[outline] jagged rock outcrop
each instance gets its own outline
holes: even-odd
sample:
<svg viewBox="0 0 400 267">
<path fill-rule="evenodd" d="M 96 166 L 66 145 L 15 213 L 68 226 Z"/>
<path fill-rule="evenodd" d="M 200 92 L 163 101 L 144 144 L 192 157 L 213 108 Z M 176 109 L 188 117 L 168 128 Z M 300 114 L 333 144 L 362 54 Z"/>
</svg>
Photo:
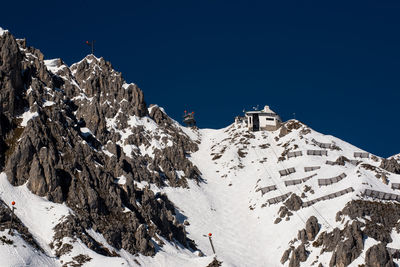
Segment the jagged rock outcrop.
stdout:
<svg viewBox="0 0 400 267">
<path fill-rule="evenodd" d="M 306 251 L 304 243 L 301 243 L 297 248 L 292 251 L 292 256 L 289 263 L 289 267 L 298 267 L 300 266 L 300 262 L 304 262 L 306 261 L 308 256 L 308 252 Z"/>
<path fill-rule="evenodd" d="M 393 158 L 389 159 L 382 159 L 381 165 L 380 166 L 381 168 L 393 173 L 398 174 L 400 174 L 400 163 L 398 162 Z"/>
<path fill-rule="evenodd" d="M 292 245 L 289 249 L 285 250 L 281 258 L 280 262 L 283 264 L 289 259 L 290 254 L 294 249 L 294 248 Z"/>
<path fill-rule="evenodd" d="M 170 125 L 172 124 L 172 120 L 156 105 L 150 105 L 150 112 L 149 116 L 159 125 Z"/>
<path fill-rule="evenodd" d="M 299 210 L 302 206 L 303 201 L 302 200 L 300 197 L 295 194 L 292 194 L 289 198 L 289 199 L 284 202 L 285 206 L 290 210 L 295 211 Z"/>
<path fill-rule="evenodd" d="M 306 227 L 305 229 L 307 237 L 307 240 L 312 241 L 317 235 L 320 229 L 320 226 L 316 217 L 315 216 L 311 216 L 307 221 L 306 223 Z"/>
<path fill-rule="evenodd" d="M 344 166 L 345 164 L 345 163 L 349 161 L 349 159 L 343 156 L 341 156 L 337 158 L 335 162 L 338 166 L 339 165 Z"/>
<path fill-rule="evenodd" d="M 381 242 L 379 245 L 369 248 L 370 254 L 365 260 L 366 266 L 392 266 L 393 262 L 390 256 L 384 253 L 387 253 L 386 244 L 392 242 L 391 233 L 400 229 L 398 222 L 400 218 L 400 205 L 393 203 L 387 203 L 359 200 L 354 200 L 346 204 L 342 211 L 338 212 L 336 220 L 341 221 L 345 216 L 351 219 L 345 223 L 344 229 L 335 228 L 330 232 L 324 232 L 319 235 L 317 239 L 312 245 L 315 247 L 322 247 L 322 253 L 327 252 L 333 252 L 329 266 L 350 266 L 353 261 L 360 256 L 364 247 L 364 238 L 372 238 Z M 382 256 L 382 261 L 376 259 Z"/>
<path fill-rule="evenodd" d="M 365 260 L 366 266 L 371 267 L 394 267 L 396 266 L 393 261 L 392 257 L 391 257 L 386 249 L 385 245 L 381 243 L 379 243 L 369 248 L 366 253 L 366 257 Z"/>
<path fill-rule="evenodd" d="M 357 200 L 349 202 L 341 212 L 340 217 L 344 215 L 349 216 L 352 220 L 356 220 L 358 218 L 363 218 L 365 221 L 365 227 L 363 231 L 364 234 L 376 240 L 381 242 L 388 243 L 392 242 L 391 233 L 394 229 L 400 229 L 398 222 L 400 218 L 400 205 L 395 203 L 386 203 L 367 201 Z"/>
<path fill-rule="evenodd" d="M 295 246 L 290 246 L 290 248 L 285 251 L 282 256 L 280 262 L 283 264 L 288 260 L 290 255 L 291 255 L 289 263 L 289 266 L 296 267 L 300 266 L 300 262 L 304 262 L 307 260 L 309 253 L 306 249 L 306 245 L 316 237 L 320 229 L 320 226 L 316 217 L 312 216 L 307 220 L 305 228 L 298 231 L 297 239 L 290 241 L 293 243 L 300 241 L 301 243 L 295 249 Z"/>
<path fill-rule="evenodd" d="M 321 247 L 321 254 L 328 252 L 333 252 L 328 266 L 351 266 L 355 259 L 359 258 L 364 249 L 364 240 L 367 238 L 372 238 L 380 242 L 380 244 L 368 248 L 365 260 L 366 266 L 395 266 L 392 257 L 386 248 L 387 244 L 392 242 L 391 234 L 395 231 L 400 232 L 400 205 L 393 203 L 387 203 L 359 200 L 353 200 L 346 205 L 342 210 L 337 213 L 336 220 L 339 222 L 347 218 L 351 218 L 344 223 L 343 230 L 336 227 L 329 231 L 324 231 L 320 233 L 321 227 L 316 217 L 312 216 L 307 220 L 305 228 L 298 231 L 297 238 L 291 241 L 290 246 L 283 254 L 281 258 L 281 263 L 283 264 L 290 259 L 289 266 L 300 266 L 301 262 L 307 260 L 307 245 L 312 240 L 312 247 Z"/>
<path fill-rule="evenodd" d="M 337 247 L 332 255 L 329 266 L 333 267 L 334 266 L 347 266 L 357 258 L 359 257 L 364 247 L 363 240 L 363 235 L 361 229 L 361 223 L 355 221 L 346 227 L 342 233 L 346 239 L 343 241 L 338 243 Z"/>
<path fill-rule="evenodd" d="M 28 188 L 34 193 L 57 203 L 66 203 L 74 213 L 56 226 L 54 247 L 62 254 L 70 246 L 62 243 L 63 237 L 79 238 L 90 248 L 104 255 L 110 254 L 84 232 L 90 228 L 102 234 L 109 244 L 118 249 L 123 249 L 134 254 L 155 255 L 154 240 L 161 236 L 167 240 L 181 243 L 185 247 L 195 249 L 194 242 L 186 237 L 184 226 L 176 217 L 174 206 L 165 195 L 155 194 L 148 188 L 138 187 L 137 183 L 146 182 L 161 186 L 187 186 L 187 179 L 201 180 L 199 170 L 187 159 L 187 155 L 197 150 L 197 146 L 159 107 L 152 107 L 150 115 L 142 92 L 135 84 L 126 84 L 120 73 L 114 70 L 109 62 L 90 55 L 69 68 L 60 60 L 45 61 L 42 52 L 27 45 L 25 40 L 17 40 L 7 32 L 0 37 L 0 171 L 5 171 L 11 184 L 17 186 L 27 183 Z"/>
<path fill-rule="evenodd" d="M 98 136 L 103 143 L 108 137 L 102 133 L 107 132 L 107 118 L 112 118 L 116 116 L 117 121 L 116 125 L 117 129 L 123 129 L 127 127 L 129 117 L 134 115 L 141 117 L 148 115 L 147 107 L 144 98 L 143 92 L 134 84 L 126 84 L 123 79 L 121 74 L 113 69 L 111 63 L 106 61 L 102 58 L 99 59 L 92 55 L 71 66 L 71 71 L 79 86 L 82 90 L 80 95 L 73 98 L 78 106 L 77 117 L 83 120 L 94 136 Z"/>
<path fill-rule="evenodd" d="M 14 37 L 6 30 L 0 37 L 0 169 L 4 168 L 5 154 L 8 149 L 13 143 L 13 136 L 16 134 L 12 132 L 16 127 L 17 122 L 15 116 L 23 111 L 25 104 L 23 97 L 24 87 L 22 73 L 22 62 L 23 56 Z"/>
<path fill-rule="evenodd" d="M 22 103 L 23 101 L 22 97 L 24 89 L 23 84 L 24 86 L 22 75 L 22 65 L 23 55 L 20 50 L 17 42 L 13 36 L 7 31 L 0 36 L 0 89 L 1 87 L 0 96 L 0 105 L 2 114 L 9 119 L 20 112 L 23 107 Z"/>
</svg>

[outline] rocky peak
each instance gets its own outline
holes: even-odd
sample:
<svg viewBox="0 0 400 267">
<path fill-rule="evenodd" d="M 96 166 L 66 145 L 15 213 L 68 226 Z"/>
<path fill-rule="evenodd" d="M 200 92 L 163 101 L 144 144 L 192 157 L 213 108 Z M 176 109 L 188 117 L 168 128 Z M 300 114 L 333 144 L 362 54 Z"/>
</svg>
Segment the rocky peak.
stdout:
<svg viewBox="0 0 400 267">
<path fill-rule="evenodd" d="M 79 62 L 74 64 L 70 67 L 71 71 L 80 87 L 87 97 L 93 97 L 103 104 L 106 100 L 109 106 L 116 104 L 118 109 L 120 105 L 124 109 L 123 112 L 128 112 L 129 115 L 135 115 L 141 117 L 148 115 L 147 108 L 144 98 L 143 92 L 133 83 L 127 84 L 122 77 L 121 73 L 114 70 L 110 62 L 104 60 L 104 58 L 98 58 L 93 55 L 89 55 Z M 126 101 L 128 104 L 121 104 Z"/>
<path fill-rule="evenodd" d="M 73 64 L 70 68 L 71 72 L 79 87 L 80 94 L 73 99 L 79 107 L 77 111 L 77 118 L 85 120 L 87 126 L 97 137 L 98 133 L 106 131 L 106 119 L 118 117 L 117 128 L 121 130 L 126 127 L 129 117 L 134 116 L 142 117 L 148 115 L 148 112 L 143 93 L 135 84 L 127 84 L 122 77 L 121 73 L 114 70 L 110 62 L 106 61 L 102 58 L 98 58 L 93 55 L 87 55 L 84 59 L 77 63 Z"/>
<path fill-rule="evenodd" d="M 9 31 L 0 30 L 0 89 L 1 87 L 0 96 L 0 111 L 10 120 L 11 116 L 15 115 L 23 110 L 22 101 L 22 95 L 24 89 L 22 75 L 22 62 L 23 56 L 19 49 L 18 43 Z"/>
<path fill-rule="evenodd" d="M 26 183 L 31 192 L 57 203 L 64 203 L 71 208 L 72 214 L 58 225 L 54 238 L 61 247 L 64 237 L 79 238 L 90 248 L 96 243 L 84 233 L 89 228 L 96 229 L 114 248 L 123 249 L 133 254 L 139 252 L 145 255 L 155 254 L 154 240 L 161 236 L 170 241 L 176 240 L 186 247 L 196 248 L 186 236 L 184 227 L 176 217 L 174 206 L 166 196 L 154 194 L 150 189 L 136 186 L 138 182 L 152 183 L 158 186 L 186 186 L 186 179 L 200 179 L 200 173 L 187 158 L 187 154 L 197 149 L 197 145 L 160 109 L 155 109 L 150 118 L 142 91 L 134 84 L 127 84 L 120 73 L 114 70 L 109 62 L 91 55 L 69 67 L 60 59 L 44 60 L 44 55 L 37 49 L 26 46 L 26 40 L 16 40 L 7 30 L 0 33 L 0 169 L 4 170 L 10 183 L 16 186 Z"/>
</svg>

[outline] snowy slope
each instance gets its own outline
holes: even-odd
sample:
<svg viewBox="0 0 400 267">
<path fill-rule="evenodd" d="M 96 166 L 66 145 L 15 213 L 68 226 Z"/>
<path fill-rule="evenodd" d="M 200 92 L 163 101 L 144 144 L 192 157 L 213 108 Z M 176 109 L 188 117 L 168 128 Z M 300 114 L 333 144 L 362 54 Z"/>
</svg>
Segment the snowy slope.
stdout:
<svg viewBox="0 0 400 267">
<path fill-rule="evenodd" d="M 380 161 L 377 157 L 371 156 L 356 165 L 347 162 L 344 166 L 333 166 L 325 164 L 327 160 L 334 161 L 341 155 L 353 160 L 354 153 L 363 151 L 337 138 L 320 134 L 304 126 L 279 139 L 279 132 L 248 132 L 244 125 L 232 125 L 226 128 L 218 130 L 204 129 L 194 130 L 181 127 L 190 137 L 200 141 L 199 150 L 190 156 L 190 160 L 201 170 L 204 183 L 197 184 L 193 181 L 189 181 L 189 188 L 177 188 L 165 187 L 161 189 L 151 184 L 152 190 L 165 192 L 178 208 L 180 213 L 191 223 L 186 228 L 189 237 L 193 239 L 206 257 L 201 257 L 189 250 L 177 247 L 165 240 L 166 245 L 153 257 L 134 256 L 124 251 L 118 251 L 120 257 L 105 257 L 95 253 L 78 241 L 70 240 L 73 247 L 71 253 L 56 259 L 53 251 L 49 246 L 52 240 L 54 224 L 71 212 L 65 205 L 52 203 L 29 192 L 26 186 L 14 187 L 9 184 L 4 173 L 0 177 L 1 198 L 8 203 L 18 198 L 16 214 L 29 229 L 41 246 L 46 250 L 47 256 L 36 252 L 28 246 L 24 247 L 18 237 L 13 237 L 16 247 L 0 246 L 1 254 L 13 253 L 17 256 L 3 266 L 19 266 L 23 262 L 40 263 L 41 266 L 59 266 L 61 261 L 67 262 L 72 260 L 72 255 L 87 254 L 93 259 L 83 266 L 114 266 L 123 264 L 128 266 L 176 266 L 205 266 L 212 261 L 213 255 L 207 234 L 212 232 L 217 258 L 223 262 L 222 266 L 281 266 L 280 257 L 311 215 L 316 216 L 325 232 L 337 227 L 343 227 L 342 223 L 335 220 L 336 213 L 350 200 L 362 198 L 362 192 L 366 188 L 393 193 L 397 192 L 389 187 L 391 183 L 400 183 L 400 175 L 387 173 L 388 186 L 376 177 L 376 173 L 361 166 L 365 163 L 378 168 Z M 301 209 L 285 220 L 275 224 L 281 204 L 266 204 L 268 199 L 289 193 L 305 194 L 304 201 L 312 200 L 351 187 L 354 191 L 332 199 L 318 202 L 313 205 Z M 328 150 L 328 156 L 312 156 L 305 153 L 308 149 L 319 149 L 312 140 L 333 144 L 341 150 Z M 301 266 L 308 266 L 317 259 L 325 266 L 329 264 L 331 253 L 325 253 L 320 256 L 320 249 L 309 248 L 311 253 L 307 261 Z M 347 175 L 343 180 L 328 186 L 318 186 L 318 179 L 334 177 L 342 173 Z M 279 160 L 283 151 L 290 149 L 294 151 L 303 151 L 303 156 L 283 160 Z M 284 182 L 306 177 L 315 174 L 312 178 L 298 185 L 286 186 Z M 280 177 L 279 170 L 294 167 L 296 172 L 284 177 Z M 109 246 L 101 235 L 92 230 L 91 235 L 105 246 Z M 258 189 L 275 184 L 277 189 L 264 194 Z M 398 246 L 400 238 L 394 232 L 392 246 Z M 368 238 L 365 242 L 366 249 L 378 242 Z M 318 170 L 305 172 L 303 167 L 320 166 Z M 354 263 L 364 263 L 365 251 Z M 305 185 L 311 187 L 312 191 L 304 192 Z"/>
<path fill-rule="evenodd" d="M 335 220 L 336 213 L 350 200 L 359 198 L 365 188 L 394 193 L 396 192 L 376 178 L 374 173 L 361 167 L 347 163 L 343 166 L 331 166 L 326 164 L 327 160 L 335 161 L 341 155 L 353 160 L 354 152 L 361 152 L 361 150 L 332 136 L 326 136 L 313 131 L 302 136 L 300 128 L 277 140 L 280 132 L 254 132 L 252 138 L 243 125 L 233 125 L 227 128 L 219 130 L 200 129 L 201 142 L 199 151 L 191 155 L 191 159 L 201 170 L 205 183 L 198 186 L 192 183 L 190 191 L 180 189 L 167 189 L 168 195 L 187 217 L 191 223 L 187 228 L 190 237 L 197 241 L 200 249 L 208 255 L 212 253 L 208 239 L 203 236 L 211 231 L 218 258 L 223 261 L 223 266 L 281 266 L 280 261 L 281 256 L 291 240 L 297 236 L 297 231 L 304 227 L 306 220 L 313 214 L 322 225 L 322 230 L 331 230 L 335 227 L 341 227 L 341 223 Z M 306 193 L 305 201 L 310 200 L 351 187 L 356 191 L 333 199 L 319 202 L 309 207 L 300 209 L 289 220 L 274 224 L 280 205 L 274 204 L 263 207 L 268 199 L 291 192 L 301 195 L 305 185 L 310 186 L 315 194 Z M 306 156 L 304 152 L 308 149 L 318 149 L 311 139 L 326 143 L 333 143 L 342 150 L 328 150 L 328 156 Z M 278 162 L 285 143 L 290 144 L 286 147 L 296 147 L 295 151 L 303 151 L 303 156 Z M 317 179 L 333 177 L 345 172 L 348 176 L 336 184 L 318 187 Z M 302 178 L 313 174 L 317 174 L 304 183 L 293 186 L 285 186 L 284 181 Z M 280 177 L 279 170 L 285 169 L 295 167 L 296 172 L 284 178 Z M 263 194 L 256 189 L 276 184 L 277 190 Z M 314 250 L 303 266 L 309 266 L 319 254 L 320 250 Z M 376 160 L 363 158 L 362 162 L 374 166 L 379 166 L 379 160 L 372 156 Z M 321 256 L 319 260 L 324 266 L 329 264 L 330 254 Z M 303 168 L 309 166 L 322 166 L 319 170 L 305 173 Z M 400 182 L 400 175 L 388 174 L 389 182 Z M 366 249 L 378 242 L 368 239 L 365 244 Z M 246 154 L 243 158 L 238 154 L 239 150 Z M 363 256 L 360 256 L 359 263 L 363 263 Z M 216 155 L 222 155 L 217 159 L 213 159 Z M 265 148 L 265 143 L 271 146 Z"/>
</svg>

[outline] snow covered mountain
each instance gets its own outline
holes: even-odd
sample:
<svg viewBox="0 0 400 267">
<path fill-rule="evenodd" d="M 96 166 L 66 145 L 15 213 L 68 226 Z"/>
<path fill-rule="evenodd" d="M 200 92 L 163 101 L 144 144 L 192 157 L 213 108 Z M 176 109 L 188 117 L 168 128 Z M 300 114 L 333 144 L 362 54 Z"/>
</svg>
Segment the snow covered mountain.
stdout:
<svg viewBox="0 0 400 267">
<path fill-rule="evenodd" d="M 320 134 L 297 120 L 286 121 L 278 131 L 250 132 L 244 123 L 236 123 L 220 130 L 185 128 L 169 117 L 161 107 L 145 104 L 143 92 L 134 84 L 126 83 L 119 72 L 115 71 L 109 62 L 91 55 L 69 67 L 59 59 L 46 60 L 39 50 L 27 46 L 25 40 L 14 38 L 8 31 L 0 30 L 0 266 L 278 266 L 395 266 L 400 263 L 400 167 L 398 155 L 384 160 L 332 136 Z M 10 233 L 12 200 L 16 208 Z M 216 254 L 211 249 L 208 233 L 212 233 L 212 239 Z"/>
</svg>

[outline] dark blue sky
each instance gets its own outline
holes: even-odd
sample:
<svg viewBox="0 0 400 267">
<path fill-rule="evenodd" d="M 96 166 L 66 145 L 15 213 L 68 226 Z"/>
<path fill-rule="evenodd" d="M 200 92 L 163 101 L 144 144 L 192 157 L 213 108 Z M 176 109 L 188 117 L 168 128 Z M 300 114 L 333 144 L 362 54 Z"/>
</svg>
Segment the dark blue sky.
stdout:
<svg viewBox="0 0 400 267">
<path fill-rule="evenodd" d="M 127 81 L 137 83 L 144 92 L 147 104 L 156 103 L 164 107 L 168 114 L 179 121 L 185 109 L 195 112 L 199 127 L 218 128 L 227 126 L 244 108 L 249 109 L 253 106 L 269 104 L 286 121 L 295 112 L 297 118 L 320 132 L 333 135 L 380 156 L 386 157 L 400 152 L 400 107 L 400 1 L 223 1 L 215 0 L 189 1 L 96 1 L 82 0 L 78 1 L 10 1 L 1 4 L 0 27 L 8 29 L 18 38 L 26 37 L 29 45 L 39 48 L 47 58 L 61 57 L 68 65 L 78 61 L 90 52 L 83 41 L 96 39 L 96 56 L 102 56 L 121 72 Z"/>
</svg>

